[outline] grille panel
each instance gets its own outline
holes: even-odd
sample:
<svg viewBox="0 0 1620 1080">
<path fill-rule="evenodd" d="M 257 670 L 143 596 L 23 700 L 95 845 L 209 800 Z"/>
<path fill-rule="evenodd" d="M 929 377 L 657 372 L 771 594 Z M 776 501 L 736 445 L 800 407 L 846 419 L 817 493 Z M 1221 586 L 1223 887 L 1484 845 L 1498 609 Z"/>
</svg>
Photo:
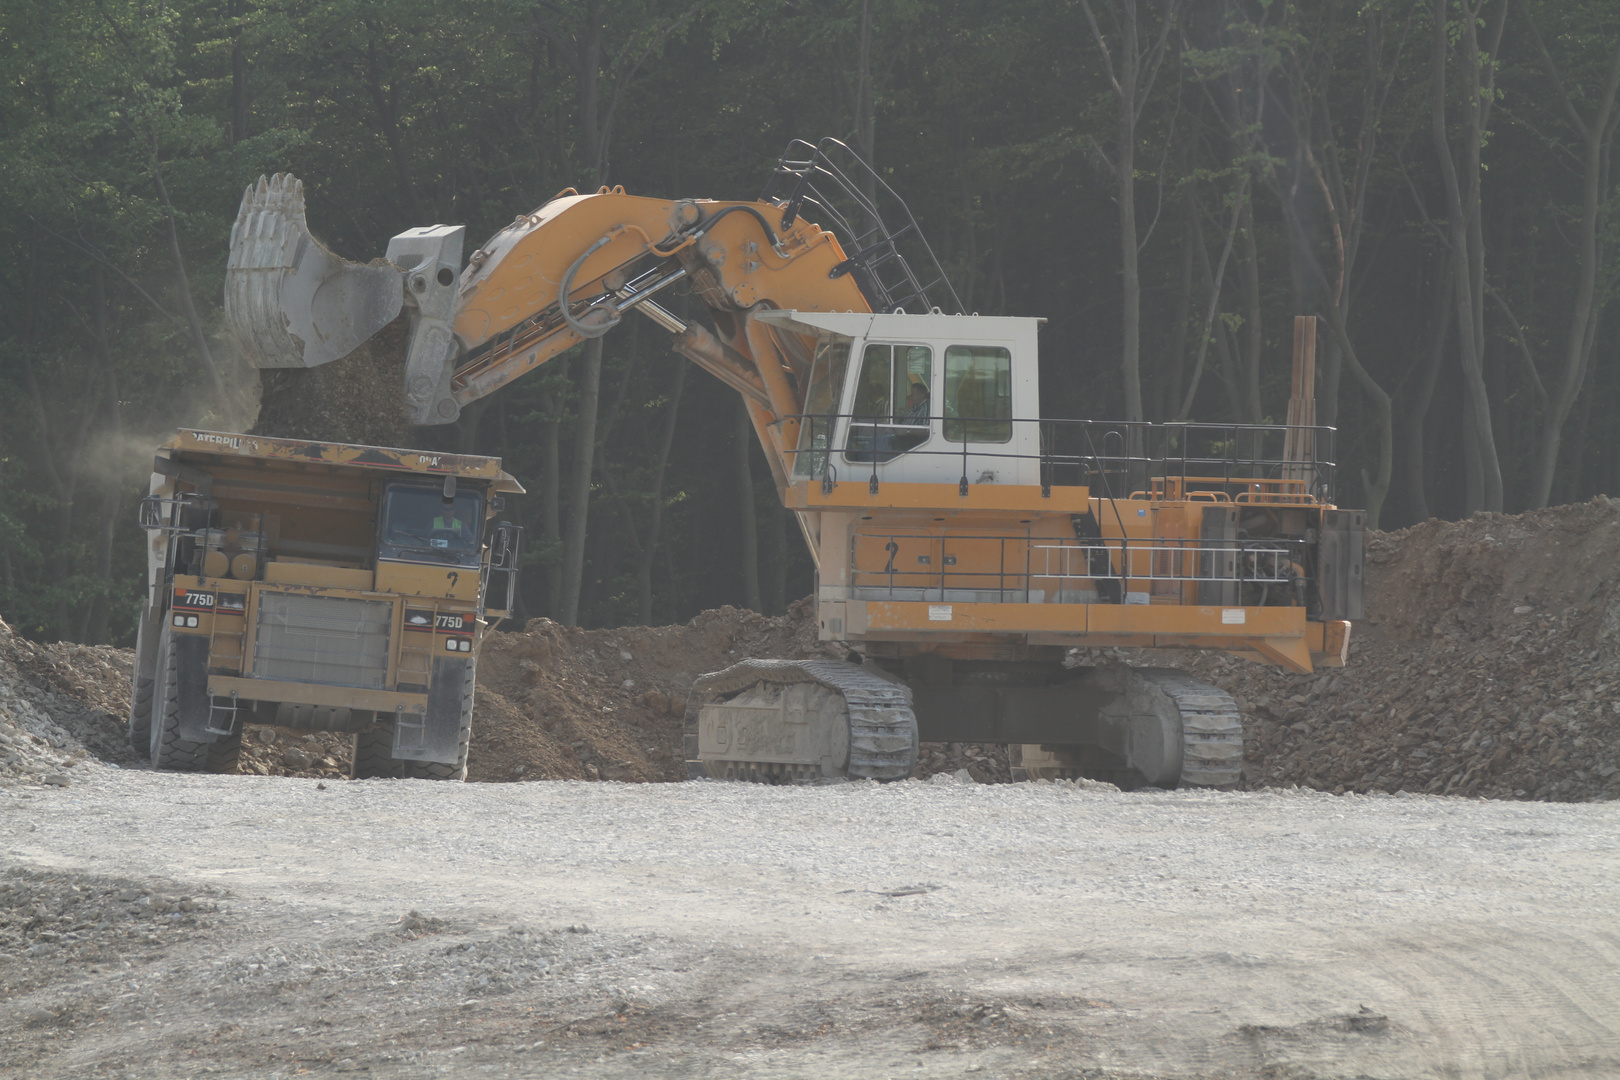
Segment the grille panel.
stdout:
<svg viewBox="0 0 1620 1080">
<path fill-rule="evenodd" d="M 258 678 L 372 689 L 385 689 L 388 668 L 390 637 L 394 606 L 391 602 L 261 591 L 258 600 L 258 611 L 254 650 L 253 675 Z"/>
</svg>

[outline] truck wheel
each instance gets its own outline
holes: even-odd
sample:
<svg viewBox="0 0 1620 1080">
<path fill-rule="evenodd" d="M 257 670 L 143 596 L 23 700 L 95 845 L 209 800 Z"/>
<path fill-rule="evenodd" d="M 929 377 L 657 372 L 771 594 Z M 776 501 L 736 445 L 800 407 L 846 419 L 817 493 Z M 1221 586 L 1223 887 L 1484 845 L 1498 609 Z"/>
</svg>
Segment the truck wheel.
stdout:
<svg viewBox="0 0 1620 1080">
<path fill-rule="evenodd" d="M 154 694 L 149 723 L 149 756 L 155 769 L 186 771 L 231 772 L 237 769 L 241 747 L 241 725 L 229 736 L 223 736 L 212 743 L 190 741 L 179 737 L 178 663 L 171 639 L 171 631 L 166 627 L 163 632 L 158 651 L 157 673 L 162 680 L 160 692 Z"/>
<path fill-rule="evenodd" d="M 357 780 L 383 777 L 400 778 L 403 763 L 391 756 L 394 738 L 394 727 L 391 721 L 381 721 L 355 734 L 354 739 L 350 777 Z"/>
<path fill-rule="evenodd" d="M 153 620 L 149 603 L 144 605 L 137 640 L 129 722 L 129 742 L 132 750 L 143 757 L 149 753 L 153 702 L 156 690 L 157 650 L 152 647 L 152 637 L 159 634 L 160 621 Z"/>
<path fill-rule="evenodd" d="M 129 723 L 129 746 L 139 754 L 148 754 L 150 749 L 153 700 L 155 689 L 155 679 L 149 675 L 136 674 Z"/>
<path fill-rule="evenodd" d="M 465 664 L 462 692 L 457 761 L 455 765 L 422 761 L 405 761 L 403 773 L 406 778 L 465 781 L 466 776 L 475 689 L 476 657 Z"/>
</svg>

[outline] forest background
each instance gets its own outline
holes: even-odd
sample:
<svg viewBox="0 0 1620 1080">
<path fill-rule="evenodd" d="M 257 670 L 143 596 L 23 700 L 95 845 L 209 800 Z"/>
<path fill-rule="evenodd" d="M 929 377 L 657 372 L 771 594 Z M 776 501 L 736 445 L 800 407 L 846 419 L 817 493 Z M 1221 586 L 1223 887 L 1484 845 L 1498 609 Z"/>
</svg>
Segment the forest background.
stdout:
<svg viewBox="0 0 1620 1080">
<path fill-rule="evenodd" d="M 1339 504 L 1366 507 L 1378 527 L 1583 499 L 1620 481 L 1615 132 L 1620 122 L 1620 5 L 1610 0 L 406 0 L 5 0 L 0 22 L 0 615 L 31 637 L 130 642 L 145 567 L 134 513 L 155 444 L 181 424 L 235 429 L 250 422 L 254 382 L 223 333 L 221 293 L 229 232 L 243 187 L 265 172 L 292 171 L 305 181 L 311 228 L 342 256 L 368 261 L 406 227 L 465 223 L 469 247 L 563 188 L 621 184 L 635 195 L 753 198 L 790 138 L 843 137 L 907 200 L 970 312 L 1047 317 L 1040 346 L 1044 416 L 1281 422 L 1289 389 L 1293 315 L 1321 317 L 1318 422 L 1338 426 Z M 468 409 L 455 427 L 418 430 L 419 446 L 501 455 L 532 492 L 510 506 L 529 534 L 521 612 L 591 625 L 677 620 L 724 602 L 775 612 L 811 588 L 812 570 L 731 392 L 672 353 L 652 326 L 633 319 L 605 341 L 599 366 L 581 349 Z"/>
</svg>

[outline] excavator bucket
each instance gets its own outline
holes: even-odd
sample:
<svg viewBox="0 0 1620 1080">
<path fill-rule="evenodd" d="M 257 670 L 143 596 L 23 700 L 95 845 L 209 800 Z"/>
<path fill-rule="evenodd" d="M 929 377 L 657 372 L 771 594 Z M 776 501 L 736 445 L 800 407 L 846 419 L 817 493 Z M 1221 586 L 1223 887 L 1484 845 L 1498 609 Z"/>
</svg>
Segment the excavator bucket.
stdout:
<svg viewBox="0 0 1620 1080">
<path fill-rule="evenodd" d="M 289 174 L 277 174 L 246 188 L 231 237 L 225 294 L 226 319 L 244 354 L 259 368 L 313 368 L 345 356 L 398 316 L 405 300 L 400 268 L 384 261 L 368 265 L 351 262 L 333 254 L 310 233 L 306 221 L 302 182 Z"/>
</svg>

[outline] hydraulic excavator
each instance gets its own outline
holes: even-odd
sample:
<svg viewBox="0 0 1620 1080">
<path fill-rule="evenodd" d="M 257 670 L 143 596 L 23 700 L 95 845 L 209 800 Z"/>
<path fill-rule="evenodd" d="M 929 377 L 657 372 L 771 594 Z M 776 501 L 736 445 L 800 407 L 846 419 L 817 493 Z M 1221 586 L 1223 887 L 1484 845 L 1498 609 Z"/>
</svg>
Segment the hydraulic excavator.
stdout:
<svg viewBox="0 0 1620 1080">
<path fill-rule="evenodd" d="M 1220 650 L 1297 672 L 1345 664 L 1351 620 L 1361 617 L 1364 513 L 1333 506 L 1333 429 L 1312 424 L 1308 402 L 1283 425 L 1100 422 L 1039 416 L 1038 318 L 967 315 L 903 201 L 841 142 L 792 142 L 757 200 L 666 199 L 568 189 L 500 230 L 462 262 L 463 227 L 437 225 L 396 235 L 382 260 L 363 266 L 333 256 L 307 230 L 301 183 L 282 174 L 247 189 L 233 233 L 226 290 L 227 318 L 245 353 L 260 367 L 311 367 L 340 358 L 405 312 L 410 323 L 402 398 L 415 424 L 451 423 L 465 406 L 637 313 L 670 333 L 673 348 L 742 395 L 784 505 L 795 512 L 816 568 L 819 636 L 850 648 L 849 662 L 751 659 L 696 680 L 689 697 L 684 744 L 690 776 L 794 783 L 829 777 L 896 779 L 911 775 L 919 740 L 1011 743 L 1015 777 L 1094 776 L 1130 785 L 1236 787 L 1243 773 L 1242 717 L 1230 696 L 1177 670 L 1088 662 L 1101 648 Z M 654 298 L 680 281 L 702 302 L 709 325 L 677 315 Z"/>
</svg>

